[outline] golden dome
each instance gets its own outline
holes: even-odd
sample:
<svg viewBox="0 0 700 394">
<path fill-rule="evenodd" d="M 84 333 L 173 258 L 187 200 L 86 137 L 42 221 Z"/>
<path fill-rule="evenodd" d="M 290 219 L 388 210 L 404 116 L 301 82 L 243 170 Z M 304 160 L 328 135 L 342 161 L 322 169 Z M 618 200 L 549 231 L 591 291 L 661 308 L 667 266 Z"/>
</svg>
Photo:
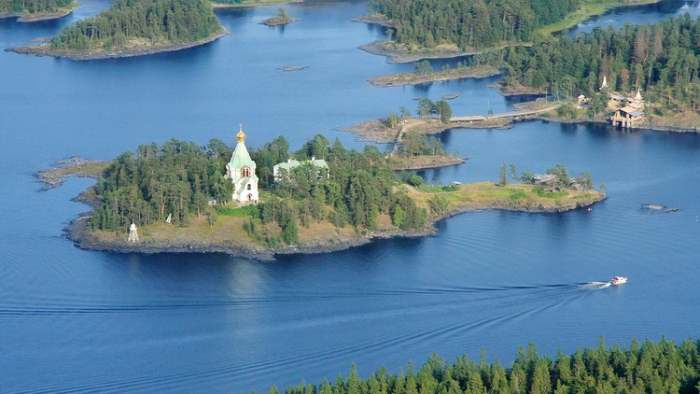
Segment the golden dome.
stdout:
<svg viewBox="0 0 700 394">
<path fill-rule="evenodd" d="M 241 125 L 237 134 L 236 135 L 237 141 L 240 143 L 244 142 L 246 135 L 244 131 L 243 130 L 242 125 Z"/>
</svg>

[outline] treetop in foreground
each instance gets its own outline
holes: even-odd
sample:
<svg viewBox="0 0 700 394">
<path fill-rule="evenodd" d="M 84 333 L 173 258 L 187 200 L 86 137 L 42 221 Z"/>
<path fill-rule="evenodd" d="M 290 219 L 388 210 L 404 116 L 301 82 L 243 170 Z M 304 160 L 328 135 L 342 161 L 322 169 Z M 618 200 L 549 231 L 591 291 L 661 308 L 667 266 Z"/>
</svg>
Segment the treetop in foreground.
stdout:
<svg viewBox="0 0 700 394">
<path fill-rule="evenodd" d="M 607 348 L 601 343 L 598 347 L 579 350 L 570 355 L 560 354 L 553 358 L 538 354 L 533 346 L 519 350 L 511 368 L 506 368 L 497 362 L 489 363 L 484 360 L 475 363 L 466 356 L 458 357 L 451 365 L 436 355 L 431 356 L 417 371 L 411 365 L 397 375 L 382 369 L 362 379 L 354 365 L 347 377 L 338 377 L 333 383 L 326 381 L 316 385 L 304 383 L 285 389 L 286 394 L 422 394 L 501 393 L 505 394 L 526 393 L 538 394 L 599 393 L 697 393 L 700 389 L 700 342 L 688 340 L 678 345 L 671 341 L 663 339 L 657 342 L 646 341 L 641 344 L 635 341 L 627 348 L 616 347 Z M 274 386 L 269 390 L 269 394 L 278 394 L 278 390 Z"/>
</svg>

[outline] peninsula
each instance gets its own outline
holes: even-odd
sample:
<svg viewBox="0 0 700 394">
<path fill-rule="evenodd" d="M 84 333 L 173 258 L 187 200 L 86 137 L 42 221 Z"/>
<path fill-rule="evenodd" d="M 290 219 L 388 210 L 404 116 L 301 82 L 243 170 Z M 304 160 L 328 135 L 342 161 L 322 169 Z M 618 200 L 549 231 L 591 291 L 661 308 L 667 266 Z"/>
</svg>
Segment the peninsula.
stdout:
<svg viewBox="0 0 700 394">
<path fill-rule="evenodd" d="M 440 70 L 434 70 L 428 61 L 424 60 L 416 64 L 416 71 L 372 78 L 369 81 L 372 85 L 380 87 L 391 87 L 411 85 L 416 85 L 436 82 L 466 79 L 482 79 L 500 75 L 498 68 L 490 64 L 478 65 L 467 65 L 461 64 L 455 67 L 446 67 Z"/>
<path fill-rule="evenodd" d="M 487 129 L 508 128 L 515 122 L 543 118 L 548 119 L 560 110 L 558 109 L 567 105 L 562 102 L 550 102 L 543 100 L 538 100 L 516 104 L 514 111 L 484 115 L 470 115 L 458 116 L 454 115 L 448 102 L 444 99 L 434 102 L 426 98 L 421 98 L 418 102 L 418 108 L 416 116 L 411 115 L 404 107 L 399 115 L 391 113 L 387 118 L 366 121 L 349 127 L 343 130 L 356 134 L 367 141 L 379 143 L 391 143 L 400 144 L 404 135 L 412 134 L 423 135 L 432 135 L 455 129 Z"/>
<path fill-rule="evenodd" d="M 20 1 L 4 0 L 0 0 L 0 19 L 7 18 L 17 18 L 18 22 L 27 23 L 59 19 L 71 14 L 78 4 L 75 0 L 24 0 Z"/>
<path fill-rule="evenodd" d="M 148 253 L 171 252 L 219 252 L 264 259 L 280 254 L 329 252 L 364 244 L 380 238 L 430 235 L 435 232 L 434 222 L 462 212 L 484 209 L 497 209 L 538 213 L 562 212 L 589 206 L 604 199 L 605 193 L 593 189 L 589 175 L 571 178 L 563 167 L 557 166 L 540 176 L 524 173 L 518 176 L 512 166 L 507 174 L 503 167 L 498 181 L 470 184 L 428 185 L 417 175 L 397 175 L 391 169 L 385 155 L 372 146 L 361 152 L 346 150 L 338 141 L 331 143 L 322 136 L 316 136 L 293 154 L 289 153 L 287 141 L 279 138 L 249 153 L 245 145 L 245 133 L 241 130 L 238 135 L 238 143 L 233 151 L 220 141 L 213 140 L 205 147 L 173 140 L 160 147 L 154 144 L 141 146 L 136 153 L 124 153 L 102 170 L 96 185 L 81 195 L 80 199 L 92 205 L 94 212 L 73 221 L 67 235 L 81 248 L 110 251 Z"/>
<path fill-rule="evenodd" d="M 131 0 L 116 0 L 108 10 L 94 17 L 80 21 L 66 28 L 48 42 L 38 45 L 9 49 L 18 53 L 66 58 L 74 60 L 90 60 L 129 57 L 181 50 L 206 44 L 216 40 L 227 34 L 226 29 L 221 26 L 213 12 L 211 5 L 207 0 L 135 0 L 140 6 L 136 8 Z M 146 20 L 153 21 L 146 24 Z"/>
</svg>

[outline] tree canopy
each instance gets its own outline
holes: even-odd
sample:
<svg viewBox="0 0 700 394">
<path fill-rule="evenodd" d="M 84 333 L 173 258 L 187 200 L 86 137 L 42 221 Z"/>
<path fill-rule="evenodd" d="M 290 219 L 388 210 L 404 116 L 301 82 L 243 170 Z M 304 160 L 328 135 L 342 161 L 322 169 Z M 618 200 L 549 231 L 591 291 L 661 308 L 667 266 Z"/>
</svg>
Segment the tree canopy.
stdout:
<svg viewBox="0 0 700 394">
<path fill-rule="evenodd" d="M 391 20 L 395 28 L 395 40 L 404 44 L 413 44 L 429 48 L 444 43 L 454 44 L 463 49 L 479 49 L 505 42 L 528 41 L 532 39 L 535 29 L 540 26 L 559 21 L 587 0 L 408 0 L 372 0 L 371 5 L 374 10 Z"/>
<path fill-rule="evenodd" d="M 686 15 L 653 25 L 626 26 L 620 29 L 597 29 L 590 33 L 578 35 L 574 38 L 564 37 L 550 42 L 540 43 L 530 48 L 509 48 L 504 53 L 506 83 L 511 84 L 517 83 L 536 88 L 548 88 L 551 93 L 572 96 L 582 93 L 588 95 L 598 91 L 605 76 L 611 89 L 624 92 L 640 89 L 653 101 L 662 101 L 671 106 L 687 106 L 697 111 L 700 107 L 700 22 Z"/>
<path fill-rule="evenodd" d="M 388 165 L 384 154 L 375 147 L 368 147 L 362 152 L 346 149 L 337 139 L 333 144 L 321 135 L 317 135 L 292 154 L 285 139 L 280 137 L 258 149 L 251 149 L 251 155 L 257 165 L 257 172 L 264 195 L 260 204 L 250 211 L 250 222 L 246 229 L 250 235 L 269 243 L 281 242 L 295 243 L 297 225 L 306 226 L 312 221 L 328 221 L 339 227 L 350 225 L 361 231 L 375 228 L 379 214 L 391 216 L 394 225 L 405 230 L 420 228 L 426 224 L 427 211 L 395 187 L 400 181 Z M 127 152 L 115 159 L 104 172 L 94 190 L 99 203 L 91 220 L 92 228 L 123 231 L 131 222 L 141 225 L 164 221 L 170 214 L 173 225 L 186 225 L 191 215 L 210 215 L 212 199 L 220 209 L 226 207 L 231 199 L 231 181 L 223 177 L 232 149 L 217 139 L 203 147 L 192 143 L 172 140 L 160 146 L 153 144 L 140 146 L 135 153 Z M 272 167 L 292 157 L 302 161 L 312 157 L 327 160 L 328 169 L 320 169 L 308 163 L 293 169 L 286 177 L 275 180 Z M 275 224 L 282 231 L 281 239 L 275 231 L 267 231 L 270 224 Z"/>
<path fill-rule="evenodd" d="M 570 355 L 560 353 L 555 358 L 539 355 L 533 346 L 518 351 L 517 356 L 510 368 L 505 368 L 499 362 L 487 363 L 484 359 L 476 363 L 463 355 L 450 364 L 434 354 L 417 370 L 410 365 L 399 374 L 390 373 L 384 368 L 364 378 L 360 377 L 354 365 L 347 377 L 339 377 L 333 382 L 324 381 L 318 385 L 304 383 L 287 388 L 284 392 L 288 394 L 398 394 L 419 393 L 428 394 L 499 393 L 507 394 L 524 393 L 540 394 L 609 393 L 697 393 L 700 388 L 700 341 L 686 341 L 678 345 L 666 339 L 656 342 L 632 343 L 629 348 L 614 347 L 606 348 L 602 343 L 597 347 L 582 349 Z M 274 385 L 268 393 L 278 393 Z"/>
</svg>

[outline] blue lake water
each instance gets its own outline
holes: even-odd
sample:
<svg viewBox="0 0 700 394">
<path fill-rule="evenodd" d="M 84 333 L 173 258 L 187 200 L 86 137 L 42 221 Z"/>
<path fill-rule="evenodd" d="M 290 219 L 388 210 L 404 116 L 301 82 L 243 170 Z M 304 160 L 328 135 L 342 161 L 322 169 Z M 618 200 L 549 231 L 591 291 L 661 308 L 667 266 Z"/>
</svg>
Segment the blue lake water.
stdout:
<svg viewBox="0 0 700 394">
<path fill-rule="evenodd" d="M 700 136 L 649 132 L 622 132 L 598 126 L 571 126 L 540 122 L 521 123 L 508 130 L 455 130 L 441 137 L 449 149 L 470 158 L 463 166 L 424 173 L 433 182 L 495 180 L 500 163 L 512 163 L 522 170 L 540 171 L 561 162 L 574 172 L 591 171 L 597 185 L 603 182 L 610 198 L 592 210 L 556 215 L 485 212 L 465 214 L 440 223 L 437 237 L 383 241 L 341 253 L 286 257 L 263 263 L 221 255 L 121 255 L 79 250 L 61 236 L 64 225 L 87 207 L 70 200 L 92 182 L 73 179 L 62 187 L 42 193 L 32 174 L 69 154 L 106 160 L 141 143 L 178 138 L 206 143 L 211 137 L 232 141 L 239 122 L 244 124 L 253 146 L 283 133 L 295 147 L 318 132 L 360 148 L 362 143 L 338 129 L 404 107 L 415 108 L 414 96 L 462 93 L 452 104 L 458 114 L 507 111 L 511 105 L 488 86 L 492 80 L 440 84 L 421 88 L 373 88 L 366 79 L 411 68 L 359 51 L 357 46 L 384 36 L 381 29 L 350 21 L 367 10 L 363 1 L 285 6 L 299 22 L 279 31 L 257 23 L 276 12 L 276 7 L 221 12 L 219 16 L 232 34 L 211 45 L 184 52 L 141 58 L 81 63 L 0 52 L 0 219 L 0 363 L 2 392 L 264 392 L 268 386 L 333 378 L 356 363 L 363 375 L 383 365 L 396 372 L 408 362 L 421 363 L 434 351 L 447 358 L 466 353 L 476 358 L 483 349 L 490 358 L 510 363 L 517 347 L 532 342 L 549 354 L 595 344 L 602 335 L 611 344 L 664 336 L 676 340 L 697 336 L 700 325 L 698 256 L 700 252 Z M 9 47 L 54 34 L 65 22 L 94 14 L 108 5 L 106 0 L 85 0 L 70 20 L 32 25 L 0 21 L 0 47 Z M 631 277 L 625 287 L 596 290 L 579 286 L 618 274 Z M 657 202 L 682 209 L 676 214 L 653 214 L 640 210 L 641 203 Z M 282 64 L 309 65 L 308 71 L 286 74 L 275 69 Z M 657 20 L 678 12 L 672 7 L 654 13 Z"/>
<path fill-rule="evenodd" d="M 575 28 L 570 31 L 570 35 L 585 32 L 589 32 L 596 28 L 620 28 L 627 24 L 653 24 L 659 21 L 688 14 L 695 19 L 700 15 L 700 3 L 696 0 L 691 1 L 681 0 L 667 0 L 655 4 L 635 6 L 615 9 L 610 12 L 581 23 Z"/>
</svg>

